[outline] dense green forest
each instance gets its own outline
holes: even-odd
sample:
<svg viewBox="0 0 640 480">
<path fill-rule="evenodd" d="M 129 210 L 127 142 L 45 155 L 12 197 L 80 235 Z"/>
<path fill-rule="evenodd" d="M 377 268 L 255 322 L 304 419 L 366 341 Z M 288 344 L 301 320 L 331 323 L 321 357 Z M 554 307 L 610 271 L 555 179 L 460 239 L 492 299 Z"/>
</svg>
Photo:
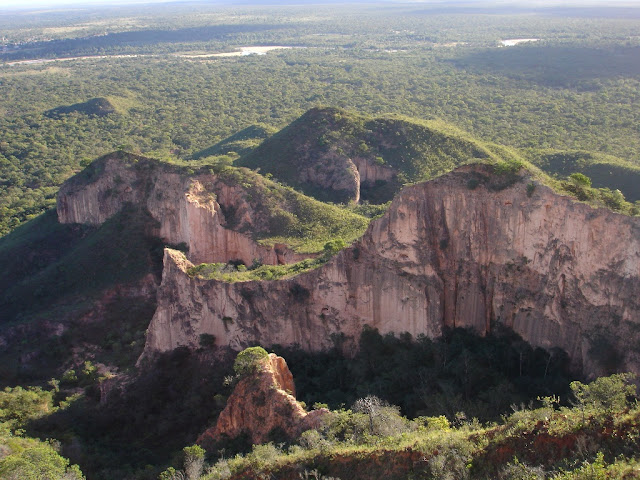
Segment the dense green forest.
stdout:
<svg viewBox="0 0 640 480">
<path fill-rule="evenodd" d="M 489 9 L 479 17 L 474 10 L 400 6 L 216 7 L 168 5 L 148 11 L 54 13 L 33 18 L 15 13 L 2 18 L 6 45 L 0 56 L 0 89 L 0 235 L 51 207 L 59 184 L 88 161 L 122 147 L 164 158 L 196 159 L 229 135 L 256 124 L 281 127 L 314 105 L 330 105 L 372 114 L 399 113 L 419 118 L 444 120 L 484 140 L 529 150 L 533 157 L 568 151 L 590 152 L 613 167 L 604 173 L 621 178 L 640 163 L 638 64 L 640 56 L 637 14 L 613 8 L 587 14 L 580 9 L 529 11 Z M 281 45 L 301 48 L 274 50 L 266 54 L 231 57 L 192 57 L 234 50 L 247 45 Z M 81 55 L 108 56 L 34 64 L 10 64 L 21 58 L 55 58 Z M 538 42 L 501 47 L 501 38 L 540 38 Z M 110 104 L 98 114 L 81 106 L 95 98 Z"/>
</svg>

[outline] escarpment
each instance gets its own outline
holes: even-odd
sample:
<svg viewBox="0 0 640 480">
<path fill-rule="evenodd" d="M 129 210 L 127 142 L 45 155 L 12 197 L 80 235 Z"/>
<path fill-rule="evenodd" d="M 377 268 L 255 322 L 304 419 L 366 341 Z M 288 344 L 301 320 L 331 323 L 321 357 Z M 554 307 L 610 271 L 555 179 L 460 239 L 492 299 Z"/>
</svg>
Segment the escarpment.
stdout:
<svg viewBox="0 0 640 480">
<path fill-rule="evenodd" d="M 214 427 L 207 430 L 198 439 L 198 443 L 207 445 L 224 439 L 224 437 L 235 438 L 242 434 L 248 434 L 254 444 L 262 443 L 268 440 L 270 433 L 276 429 L 290 438 L 294 438 L 304 431 L 318 426 L 321 419 L 329 410 L 323 409 L 308 412 L 295 398 L 295 388 L 292 375 L 284 359 L 274 354 L 261 361 L 256 372 L 249 374 L 240 380 L 229 398 Z"/>
<path fill-rule="evenodd" d="M 372 222 L 364 237 L 317 269 L 284 280 L 229 283 L 189 277 L 187 270 L 191 263 L 179 251 L 165 250 L 163 279 L 158 294 L 158 308 L 148 330 L 144 356 L 185 345 L 196 347 L 201 333 L 213 334 L 218 345 L 228 345 L 237 350 L 253 344 L 298 344 L 306 350 L 321 350 L 338 343 L 347 351 L 354 347 L 365 323 L 386 333 L 438 336 L 445 327 L 470 327 L 482 334 L 489 332 L 496 321 L 510 327 L 533 345 L 566 350 L 576 367 L 591 375 L 614 369 L 640 371 L 640 300 L 640 220 L 589 206 L 560 195 L 522 173 L 520 179 L 511 184 L 484 165 L 471 165 L 431 181 L 405 188 L 395 199 L 384 216 Z"/>
<path fill-rule="evenodd" d="M 259 245 L 250 234 L 269 231 L 271 221 L 263 205 L 251 200 L 251 195 L 238 179 L 226 178 L 207 171 L 197 173 L 126 153 L 115 153 L 99 159 L 85 171 L 64 183 L 58 195 L 57 208 L 60 223 L 76 223 L 99 225 L 120 211 L 129 203 L 147 210 L 157 222 L 155 231 L 151 233 L 169 244 L 186 246 L 189 259 L 197 263 L 239 261 L 249 265 L 256 260 L 269 264 L 289 263 L 310 256 L 297 254 L 282 244 L 271 246 Z"/>
</svg>

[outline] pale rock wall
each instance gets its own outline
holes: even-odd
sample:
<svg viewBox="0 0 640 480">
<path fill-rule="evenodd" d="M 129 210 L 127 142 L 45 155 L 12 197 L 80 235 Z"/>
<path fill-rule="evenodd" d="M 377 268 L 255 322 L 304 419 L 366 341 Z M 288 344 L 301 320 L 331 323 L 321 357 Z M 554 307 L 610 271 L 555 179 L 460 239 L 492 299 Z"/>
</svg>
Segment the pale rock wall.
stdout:
<svg viewBox="0 0 640 480">
<path fill-rule="evenodd" d="M 336 193 L 338 201 L 352 201 L 358 203 L 360 196 L 360 175 L 356 166 L 350 159 L 332 150 L 320 158 L 316 159 L 313 163 L 299 171 L 299 182 L 311 184 L 318 188 L 326 190 L 332 190 Z"/>
<path fill-rule="evenodd" d="M 490 180 L 473 189 L 468 188 L 470 178 L 490 178 L 489 167 L 469 165 L 430 182 L 415 185 L 402 190 L 383 217 L 373 222 L 364 237 L 320 268 L 287 280 L 229 284 L 190 278 L 185 272 L 188 262 L 179 252 L 166 250 L 163 279 L 158 296 L 158 309 L 148 330 L 144 356 L 186 345 L 197 346 L 200 333 L 214 334 L 218 343 L 239 350 L 254 343 L 296 345 L 309 350 L 321 350 L 339 342 L 351 352 L 365 323 L 384 332 L 438 336 L 444 327 L 472 327 L 481 333 L 489 332 L 494 321 L 506 324 L 535 346 L 566 349 L 576 367 L 592 374 L 602 373 L 614 356 L 619 369 L 640 372 L 640 299 L 640 220 L 582 204 L 538 184 L 530 198 L 527 192 L 528 177 L 500 191 L 490 187 Z"/>
<path fill-rule="evenodd" d="M 117 213 L 128 203 L 146 208 L 158 223 L 156 234 L 169 244 L 177 245 L 184 243 L 189 249 L 188 258 L 195 263 L 225 262 L 239 259 L 249 266 L 256 258 L 267 264 L 279 264 L 297 261 L 308 256 L 296 254 L 283 245 L 277 245 L 272 248 L 259 245 L 249 236 L 239 231 L 254 231 L 265 222 L 259 217 L 245 198 L 245 191 L 238 186 L 226 184 L 214 175 L 185 176 L 143 159 L 136 163 L 128 163 L 115 156 L 99 160 L 97 167 L 101 171 L 90 179 L 76 178 L 64 183 L 58 195 L 57 208 L 60 223 L 80 223 L 98 225 Z M 225 208 L 234 212 L 234 228 L 229 228 L 223 212 Z"/>
<path fill-rule="evenodd" d="M 378 181 L 390 181 L 395 177 L 397 173 L 395 169 L 385 165 L 378 165 L 372 162 L 371 159 L 363 157 L 354 157 L 352 160 L 358 171 L 361 185 L 373 185 Z"/>
</svg>

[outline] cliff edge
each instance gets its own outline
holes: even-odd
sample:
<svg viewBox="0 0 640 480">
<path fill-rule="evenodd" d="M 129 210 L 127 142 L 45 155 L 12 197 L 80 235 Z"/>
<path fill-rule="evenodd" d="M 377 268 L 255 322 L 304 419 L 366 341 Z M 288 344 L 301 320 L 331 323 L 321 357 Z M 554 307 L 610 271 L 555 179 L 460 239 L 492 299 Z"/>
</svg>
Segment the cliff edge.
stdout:
<svg viewBox="0 0 640 480">
<path fill-rule="evenodd" d="M 147 333 L 145 356 L 182 345 L 196 346 L 200 333 L 214 334 L 217 343 L 239 350 L 254 343 L 291 345 L 296 344 L 307 350 L 321 350 L 339 343 L 347 351 L 354 347 L 365 323 L 383 333 L 406 333 L 438 337 L 444 327 L 470 327 L 482 334 L 489 332 L 495 321 L 508 326 L 532 344 L 548 349 L 559 348 L 567 351 L 576 369 L 595 375 L 618 369 L 640 372 L 639 334 L 640 330 L 640 220 L 589 206 L 559 194 L 534 180 L 525 170 L 512 179 L 496 173 L 490 165 L 470 165 L 428 182 L 405 188 L 395 199 L 385 215 L 371 223 L 364 237 L 319 268 L 285 280 L 230 283 L 189 277 L 182 253 L 169 250 L 165 252 L 163 280 L 158 294 L 158 307 Z"/>
<path fill-rule="evenodd" d="M 203 166 L 179 166 L 123 152 L 116 152 L 95 160 L 87 169 L 63 183 L 57 198 L 57 212 L 60 223 L 73 223 L 100 225 L 130 204 L 149 213 L 156 223 L 155 229 L 150 235 L 160 238 L 167 244 L 181 247 L 193 263 L 235 262 L 250 265 L 255 262 L 274 265 L 290 263 L 314 256 L 317 251 L 322 249 L 322 238 L 316 238 L 318 245 L 304 245 L 310 239 L 309 231 L 320 237 L 326 237 L 325 242 L 334 236 L 355 238 L 363 233 L 368 220 L 359 215 L 319 202 L 273 182 L 249 170 L 229 167 Z"/>
</svg>

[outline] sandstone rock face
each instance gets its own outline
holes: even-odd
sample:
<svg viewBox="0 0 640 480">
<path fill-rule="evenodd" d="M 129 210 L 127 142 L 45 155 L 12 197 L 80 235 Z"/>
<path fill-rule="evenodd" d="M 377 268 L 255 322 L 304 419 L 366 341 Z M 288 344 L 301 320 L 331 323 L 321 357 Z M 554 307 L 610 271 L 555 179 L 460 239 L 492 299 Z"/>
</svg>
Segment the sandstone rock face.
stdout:
<svg viewBox="0 0 640 480">
<path fill-rule="evenodd" d="M 75 178 L 64 183 L 58 195 L 57 208 L 60 223 L 78 223 L 98 225 L 117 213 L 128 203 L 146 208 L 158 223 L 156 234 L 169 244 L 185 244 L 188 248 L 188 257 L 195 263 L 240 260 L 249 266 L 255 258 L 269 264 L 289 263 L 308 257 L 298 255 L 281 245 L 271 248 L 259 245 L 249 235 L 242 233 L 262 230 L 267 220 L 261 217 L 247 200 L 246 191 L 238 186 L 226 182 L 212 174 L 184 175 L 156 162 L 141 158 L 131 162 L 114 155 L 97 161 L 92 178 Z"/>
<path fill-rule="evenodd" d="M 295 388 L 292 375 L 284 359 L 270 353 L 268 358 L 264 360 L 259 371 L 244 378 L 239 381 L 217 421 L 216 426 L 204 432 L 199 438 L 197 442 L 201 444 L 221 440 L 225 437 L 234 438 L 243 433 L 248 433 L 253 443 L 258 444 L 267 441 L 270 432 L 277 428 L 291 438 L 295 438 L 304 431 L 318 426 L 321 418 L 329 411 L 323 409 L 307 412 L 295 398 Z"/>
<path fill-rule="evenodd" d="M 350 159 L 343 156 L 334 151 L 330 151 L 316 160 L 305 168 L 300 169 L 299 176 L 299 181 L 304 184 L 310 184 L 317 188 L 328 190 L 332 190 L 335 194 L 338 201 L 349 201 L 358 202 L 360 197 L 360 176 L 357 167 Z"/>
<path fill-rule="evenodd" d="M 372 162 L 369 158 L 361 157 L 356 157 L 352 159 L 358 171 L 361 185 L 373 185 L 379 181 L 384 181 L 384 182 L 392 180 L 397 174 L 396 170 L 386 165 L 378 165 Z"/>
<path fill-rule="evenodd" d="M 189 262 L 180 252 L 165 250 L 163 279 L 158 296 L 158 308 L 148 330 L 144 356 L 185 345 L 196 346 L 200 333 L 214 334 L 218 343 L 239 350 L 254 343 L 296 345 L 309 350 L 326 349 L 338 341 L 347 352 L 354 347 L 365 323 L 385 334 L 406 332 L 416 335 L 438 336 L 444 327 L 471 327 L 483 334 L 490 331 L 494 322 L 505 323 L 531 344 L 549 349 L 557 347 L 567 351 L 575 366 L 593 375 L 615 368 L 640 372 L 640 296 L 640 220 L 582 204 L 538 184 L 530 197 L 528 176 L 511 185 L 499 185 L 502 180 L 492 177 L 489 167 L 475 165 L 459 169 L 436 180 L 408 187 L 396 197 L 386 215 L 372 223 L 363 238 L 320 268 L 287 280 L 228 284 L 191 278 L 185 272 Z"/>
</svg>

